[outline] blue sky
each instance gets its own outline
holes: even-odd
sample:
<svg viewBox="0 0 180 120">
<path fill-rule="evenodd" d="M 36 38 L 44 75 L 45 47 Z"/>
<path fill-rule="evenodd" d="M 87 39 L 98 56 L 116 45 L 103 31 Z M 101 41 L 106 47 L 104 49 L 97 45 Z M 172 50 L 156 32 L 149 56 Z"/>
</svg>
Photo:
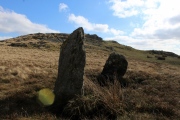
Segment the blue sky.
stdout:
<svg viewBox="0 0 180 120">
<path fill-rule="evenodd" d="M 0 0 L 0 40 L 5 39 L 11 37 L 17 37 L 17 36 L 40 32 L 43 33 L 59 33 L 57 32 L 66 33 L 71 33 L 75 29 L 80 26 L 84 28 L 85 33 L 96 34 L 106 40 L 115 40 L 121 44 L 131 46 L 137 49 L 146 50 L 159 50 L 170 51 L 180 55 L 180 8 L 178 4 L 178 0 L 78 0 L 74 1 L 66 0 L 52 0 L 54 1 L 46 0 Z"/>
</svg>

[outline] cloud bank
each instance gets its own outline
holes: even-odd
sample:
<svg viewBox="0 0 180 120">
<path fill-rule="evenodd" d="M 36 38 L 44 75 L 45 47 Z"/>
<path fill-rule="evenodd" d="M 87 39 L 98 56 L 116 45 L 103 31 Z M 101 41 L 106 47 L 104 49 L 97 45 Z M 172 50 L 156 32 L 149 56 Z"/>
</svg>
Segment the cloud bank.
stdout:
<svg viewBox="0 0 180 120">
<path fill-rule="evenodd" d="M 107 38 L 105 39 L 114 39 L 120 42 L 124 42 L 124 43 L 132 46 L 139 49 L 155 49 L 171 51 L 175 52 L 180 55 L 180 8 L 178 4 L 178 0 L 170 0 L 172 1 L 166 0 L 125 0 L 127 1 L 121 0 L 109 0 L 110 8 L 112 11 L 114 16 L 120 18 L 118 19 L 123 19 L 131 17 L 132 20 L 134 16 L 139 17 L 142 22 L 142 25 L 138 25 L 138 27 L 134 27 L 136 23 L 130 23 L 130 26 L 134 26 L 133 31 L 131 34 L 130 32 L 128 36 L 115 36 Z"/>
<path fill-rule="evenodd" d="M 34 23 L 28 19 L 25 15 L 16 13 L 16 12 L 8 10 L 6 10 L 2 7 L 0 5 L 0 32 L 3 33 L 12 33 L 25 34 L 41 32 L 48 33 L 55 32 L 59 32 L 59 31 L 48 28 L 46 25 L 38 24 L 39 23 Z"/>
</svg>

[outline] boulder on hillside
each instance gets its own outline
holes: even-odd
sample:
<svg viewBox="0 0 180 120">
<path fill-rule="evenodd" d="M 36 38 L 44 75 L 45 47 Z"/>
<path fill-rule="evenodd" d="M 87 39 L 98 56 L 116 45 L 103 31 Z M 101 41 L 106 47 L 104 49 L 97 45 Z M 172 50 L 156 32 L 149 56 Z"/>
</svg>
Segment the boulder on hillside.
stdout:
<svg viewBox="0 0 180 120">
<path fill-rule="evenodd" d="M 158 55 L 157 60 L 165 60 L 165 57 L 161 56 L 159 56 Z"/>
<path fill-rule="evenodd" d="M 67 40 L 63 42 L 60 52 L 59 64 L 58 71 L 58 75 L 57 79 L 55 83 L 54 94 L 55 92 L 55 99 L 54 106 L 59 109 L 66 105 L 70 99 L 74 98 L 77 95 L 82 95 L 83 93 L 83 81 L 84 69 L 86 61 L 86 56 L 84 48 L 84 31 L 82 27 L 81 27 L 77 29 L 71 34 L 70 35 Z"/>
<path fill-rule="evenodd" d="M 152 56 L 147 55 L 147 58 L 152 58 Z"/>
<path fill-rule="evenodd" d="M 98 83 L 99 81 L 100 85 L 104 86 L 105 85 L 109 82 L 114 83 L 115 80 L 118 80 L 121 84 L 125 84 L 122 82 L 124 82 L 122 78 L 126 72 L 127 70 L 128 63 L 125 57 L 122 55 L 115 53 L 111 53 L 109 57 L 106 62 L 102 72 L 98 77 Z"/>
</svg>

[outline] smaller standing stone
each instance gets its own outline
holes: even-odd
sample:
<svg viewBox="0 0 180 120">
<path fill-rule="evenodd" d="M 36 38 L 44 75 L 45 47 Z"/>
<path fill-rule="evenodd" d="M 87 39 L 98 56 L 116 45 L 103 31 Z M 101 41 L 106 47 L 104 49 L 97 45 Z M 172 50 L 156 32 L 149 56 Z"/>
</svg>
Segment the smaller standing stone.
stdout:
<svg viewBox="0 0 180 120">
<path fill-rule="evenodd" d="M 108 82 L 112 82 L 113 84 L 115 79 L 116 79 L 120 81 L 121 84 L 122 80 L 121 82 L 122 78 L 126 72 L 128 64 L 128 63 L 125 57 L 122 55 L 115 53 L 111 53 L 109 57 L 106 62 L 102 72 L 100 76 L 98 76 L 98 81 L 101 85 L 105 85 Z"/>
</svg>

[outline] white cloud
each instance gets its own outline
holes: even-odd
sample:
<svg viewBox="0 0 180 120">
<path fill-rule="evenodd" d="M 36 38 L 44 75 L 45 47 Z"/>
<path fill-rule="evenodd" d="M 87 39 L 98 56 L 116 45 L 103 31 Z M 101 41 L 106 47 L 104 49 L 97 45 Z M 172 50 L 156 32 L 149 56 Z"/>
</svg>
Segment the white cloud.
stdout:
<svg viewBox="0 0 180 120">
<path fill-rule="evenodd" d="M 124 32 L 120 30 L 117 30 L 113 28 L 109 29 L 109 32 L 115 35 L 120 35 L 124 34 Z"/>
<path fill-rule="evenodd" d="M 68 19 L 70 20 L 68 21 L 74 22 L 76 25 L 81 26 L 85 29 L 89 31 L 102 31 L 106 32 L 108 29 L 108 25 L 106 24 L 94 24 L 89 22 L 88 19 L 87 19 L 82 16 L 75 16 L 74 14 L 70 14 Z"/>
<path fill-rule="evenodd" d="M 131 22 L 130 25 L 133 29 L 133 33 L 129 33 L 129 36 L 115 36 L 110 39 L 114 38 L 114 39 L 118 41 L 118 40 L 134 47 L 138 49 L 159 49 L 176 52 L 178 54 L 180 54 L 180 8 L 178 4 L 179 0 L 125 0 L 109 0 L 111 10 L 113 10 L 113 15 L 121 19 L 122 18 L 126 19 L 124 18 L 131 17 L 132 21 L 134 16 L 138 16 L 140 21 L 141 21 L 141 24 L 136 25 L 137 23 L 136 24 Z M 140 17 L 138 15 L 142 16 Z"/>
<path fill-rule="evenodd" d="M 180 21 L 177 20 L 180 18 L 180 8 L 177 4 L 178 1 L 177 0 L 173 0 L 171 1 L 158 1 L 160 2 L 159 7 L 155 9 L 150 12 L 146 12 L 147 10 L 143 13 L 147 13 L 145 14 L 144 15 L 145 21 L 142 27 L 136 28 L 132 34 L 134 36 L 144 37 L 145 36 L 150 36 L 156 38 L 169 39 L 171 38 L 180 39 L 180 35 L 176 32 L 179 32 L 180 30 Z"/>
<path fill-rule="evenodd" d="M 138 9 L 140 8 L 137 8 L 141 6 L 145 3 L 141 0 L 129 0 L 125 1 L 117 0 L 109 0 L 110 3 L 112 3 L 111 9 L 115 12 L 112 14 L 121 18 L 123 18 L 133 16 L 139 14 L 139 10 Z"/>
<path fill-rule="evenodd" d="M 64 3 L 60 3 L 59 6 L 59 11 L 64 11 L 68 9 L 68 5 L 67 5 Z"/>
<path fill-rule="evenodd" d="M 117 30 L 113 28 L 109 28 L 108 24 L 98 24 L 89 22 L 88 19 L 87 19 L 82 16 L 75 16 L 74 14 L 70 14 L 68 20 L 69 18 L 69 21 L 74 23 L 78 26 L 80 26 L 87 30 L 88 31 L 94 31 L 98 32 L 109 33 L 115 35 L 119 35 L 125 33 L 119 30 Z"/>
<path fill-rule="evenodd" d="M 140 14 L 142 18 L 143 19 L 139 20 L 143 22 L 142 26 L 139 26 L 135 27 L 131 35 L 132 36 L 136 38 L 153 38 L 166 39 L 175 38 L 180 39 L 180 34 L 178 34 L 180 30 L 180 8 L 178 4 L 178 0 L 170 0 L 172 1 L 164 0 L 128 0 L 124 1 L 120 0 L 109 0 L 109 2 L 111 5 L 111 7 L 110 7 L 114 12 L 113 14 L 118 17 L 120 18 L 124 18 Z M 131 21 L 130 26 L 135 26 Z M 135 11 L 137 12 L 132 12 Z M 132 14 L 135 13 L 137 14 Z"/>
<path fill-rule="evenodd" d="M 137 14 L 142 14 L 142 12 L 151 13 L 151 12 L 153 9 L 158 7 L 159 0 L 109 0 L 109 2 L 111 5 L 110 9 L 113 10 L 113 15 L 118 17 L 120 18 L 124 18 L 139 15 Z"/>
<path fill-rule="evenodd" d="M 3 40 L 8 39 L 13 37 L 6 36 L 2 36 L 4 37 L 0 37 L 0 41 Z"/>
<path fill-rule="evenodd" d="M 55 30 L 49 28 L 45 25 L 34 23 L 29 20 L 25 15 L 16 13 L 13 11 L 3 9 L 0 5 L 0 32 L 3 33 L 13 33 L 26 34 L 40 32 L 50 33 L 51 32 L 60 32 Z"/>
</svg>

